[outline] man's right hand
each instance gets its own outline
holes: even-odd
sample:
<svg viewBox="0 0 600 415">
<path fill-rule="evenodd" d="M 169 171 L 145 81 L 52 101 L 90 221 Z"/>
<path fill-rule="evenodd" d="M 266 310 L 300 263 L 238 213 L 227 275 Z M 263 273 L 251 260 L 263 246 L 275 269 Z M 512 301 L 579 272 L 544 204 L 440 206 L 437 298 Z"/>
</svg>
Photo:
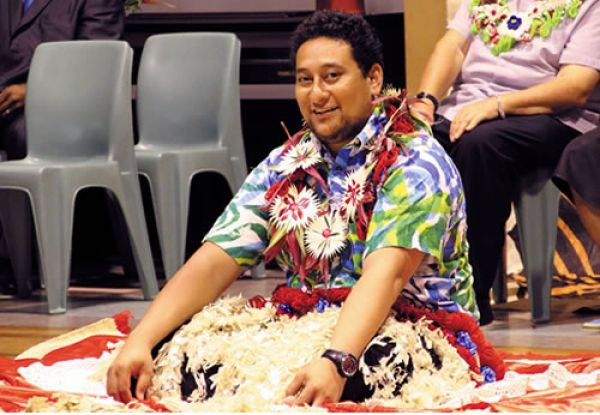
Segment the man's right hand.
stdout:
<svg viewBox="0 0 600 415">
<path fill-rule="evenodd" d="M 127 341 L 115 360 L 109 368 L 107 376 L 107 394 L 117 400 L 126 403 L 132 399 L 131 388 L 131 384 L 132 378 L 138 379 L 135 390 L 135 397 L 139 400 L 143 400 L 153 374 L 153 361 L 151 355 L 151 348 L 142 343 L 137 342 L 131 341 Z"/>
<path fill-rule="evenodd" d="M 16 84 L 10 85 L 6 87 L 0 91 L 0 116 L 7 116 L 16 110 L 24 107 L 25 102 L 26 90 L 27 88 L 25 83 L 20 84 Z"/>
</svg>

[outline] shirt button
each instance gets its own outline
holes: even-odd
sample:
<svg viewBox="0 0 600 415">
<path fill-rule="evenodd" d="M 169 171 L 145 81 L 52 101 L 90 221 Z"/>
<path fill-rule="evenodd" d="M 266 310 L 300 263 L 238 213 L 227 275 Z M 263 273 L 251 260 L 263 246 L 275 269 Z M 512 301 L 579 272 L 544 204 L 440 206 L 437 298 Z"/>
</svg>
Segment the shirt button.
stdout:
<svg viewBox="0 0 600 415">
<path fill-rule="evenodd" d="M 343 167 L 338 165 L 338 166 L 335 167 L 335 170 L 338 171 L 342 171 L 343 169 Z"/>
</svg>

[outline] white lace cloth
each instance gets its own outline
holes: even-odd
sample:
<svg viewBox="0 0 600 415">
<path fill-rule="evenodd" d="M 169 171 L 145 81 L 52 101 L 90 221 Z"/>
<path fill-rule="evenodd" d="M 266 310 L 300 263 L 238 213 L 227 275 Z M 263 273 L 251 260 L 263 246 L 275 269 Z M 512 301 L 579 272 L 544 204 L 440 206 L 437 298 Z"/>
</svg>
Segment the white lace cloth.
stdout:
<svg viewBox="0 0 600 415">
<path fill-rule="evenodd" d="M 467 404 L 481 402 L 494 403 L 503 399 L 523 396 L 529 392 L 546 390 L 553 388 L 563 388 L 570 383 L 581 386 L 592 385 L 600 382 L 600 369 L 589 373 L 570 373 L 566 367 L 554 361 L 533 360 L 529 361 L 519 360 L 524 363 L 528 362 L 532 364 L 549 363 L 548 369 L 542 373 L 532 374 L 522 374 L 512 371 L 507 372 L 503 380 L 478 387 L 473 382 L 454 395 L 452 399 L 443 404 L 442 408 L 457 408 Z"/>
</svg>

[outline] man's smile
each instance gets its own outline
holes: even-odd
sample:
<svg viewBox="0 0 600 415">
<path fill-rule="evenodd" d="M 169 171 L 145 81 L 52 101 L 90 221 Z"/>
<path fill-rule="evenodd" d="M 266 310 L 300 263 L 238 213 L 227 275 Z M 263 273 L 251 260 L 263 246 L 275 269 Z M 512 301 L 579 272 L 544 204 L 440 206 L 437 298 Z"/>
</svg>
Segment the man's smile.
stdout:
<svg viewBox="0 0 600 415">
<path fill-rule="evenodd" d="M 332 108 L 318 109 L 313 109 L 313 113 L 317 115 L 321 115 L 332 112 L 338 109 L 340 107 L 330 107 Z"/>
</svg>

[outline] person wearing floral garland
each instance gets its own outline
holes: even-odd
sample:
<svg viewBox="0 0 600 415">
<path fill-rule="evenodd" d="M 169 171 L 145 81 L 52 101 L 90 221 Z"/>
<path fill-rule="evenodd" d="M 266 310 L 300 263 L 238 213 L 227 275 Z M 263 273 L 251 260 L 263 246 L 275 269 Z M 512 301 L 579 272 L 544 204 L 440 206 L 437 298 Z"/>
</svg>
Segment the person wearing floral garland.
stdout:
<svg viewBox="0 0 600 415">
<path fill-rule="evenodd" d="M 320 405 L 326 402 L 369 397 L 369 393 L 347 394 L 344 387 L 361 382 L 358 361 L 399 298 L 405 310 L 424 316 L 443 316 L 434 325 L 454 334 L 436 339 L 457 345 L 465 359 L 471 362 L 479 382 L 502 378 L 502 364 L 479 332 L 466 239 L 465 206 L 459 173 L 441 146 L 433 139 L 427 123 L 409 114 L 409 100 L 401 94 L 381 95 L 384 77 L 382 47 L 372 28 L 361 16 L 322 10 L 308 17 L 295 31 L 291 41 L 291 55 L 296 75 L 295 96 L 306 126 L 275 150 L 251 172 L 244 184 L 207 235 L 203 245 L 166 285 L 132 333 L 108 372 L 107 388 L 109 395 L 126 402 L 132 399 L 131 378 L 137 379 L 134 395 L 143 399 L 153 373 L 151 350 L 168 334 L 217 298 L 247 268 L 274 258 L 286 272 L 287 285 L 276 290 L 271 300 L 279 313 L 295 316 L 344 302 L 328 350 L 297 373 L 286 389 L 287 403 Z M 401 365 L 393 369 L 404 375 L 391 378 L 391 390 L 398 394 L 411 372 Z M 396 346 L 389 337 L 371 348 L 388 351 Z M 423 339 L 415 345 L 431 357 L 436 353 Z M 441 365 L 437 356 L 433 358 L 432 367 Z M 210 398 L 210 378 L 204 380 Z"/>
<path fill-rule="evenodd" d="M 433 132 L 455 162 L 462 177 L 467 203 L 468 238 L 475 281 L 474 286 L 483 325 L 493 321 L 489 293 L 502 257 L 505 223 L 510 213 L 510 204 L 515 194 L 518 178 L 540 167 L 554 168 L 564 148 L 575 136 L 593 129 L 600 120 L 600 87 L 596 86 L 600 77 L 600 0 L 463 0 L 446 33 L 437 43 L 423 74 L 418 96 L 423 100 L 414 107 L 432 120 L 436 114 L 439 118 L 433 125 Z"/>
</svg>

